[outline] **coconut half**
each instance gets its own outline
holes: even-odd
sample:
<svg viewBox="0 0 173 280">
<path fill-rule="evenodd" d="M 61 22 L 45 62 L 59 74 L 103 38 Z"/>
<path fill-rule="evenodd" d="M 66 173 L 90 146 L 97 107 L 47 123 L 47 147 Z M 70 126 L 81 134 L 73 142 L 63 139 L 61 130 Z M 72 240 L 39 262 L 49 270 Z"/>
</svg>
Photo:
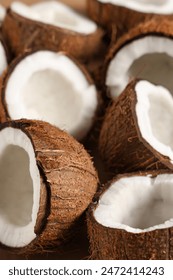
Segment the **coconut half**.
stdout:
<svg viewBox="0 0 173 280">
<path fill-rule="evenodd" d="M 101 130 L 99 142 L 99 149 L 102 156 L 107 165 L 113 173 L 120 173 L 144 170 L 169 169 L 167 168 L 173 169 L 173 145 L 172 147 L 173 137 L 172 123 L 173 121 L 173 98 L 169 91 L 163 87 L 154 85 L 146 81 L 134 81 L 127 86 L 127 87 L 120 97 L 110 106 L 106 114 Z"/>
<path fill-rule="evenodd" d="M 90 206 L 88 216 L 88 230 L 91 247 L 91 256 L 95 259 L 149 259 L 173 259 L 172 250 L 173 218 L 173 174 L 162 171 L 153 172 L 148 172 L 127 174 L 119 176 L 109 183 L 106 187 L 96 198 L 95 202 Z"/>
<path fill-rule="evenodd" d="M 105 82 L 108 92 L 112 99 L 115 99 L 126 87 L 130 80 L 137 78 L 143 79 L 156 84 L 162 85 L 168 89 L 173 94 L 172 72 L 173 70 L 173 53 L 172 49 L 173 43 L 172 36 L 173 34 L 172 29 L 173 25 L 171 21 L 164 20 L 160 21 L 154 20 L 140 25 L 129 32 L 129 34 L 123 37 L 113 46 L 108 55 L 105 74 Z"/>
<path fill-rule="evenodd" d="M 96 190 L 98 181 L 97 176 L 90 158 L 83 146 L 76 141 L 71 136 L 47 123 L 40 121 L 22 120 L 4 123 L 0 127 L 0 227 L 0 241 L 1 245 L 13 248 L 17 248 L 28 253 L 54 249 L 58 246 L 72 234 L 72 226 L 76 223 L 91 201 Z"/>
<path fill-rule="evenodd" d="M 26 55 L 16 60 L 9 68 L 7 73 L 4 77 L 3 82 L 2 96 L 5 112 L 1 114 L 3 121 L 9 118 L 12 119 L 18 119 L 22 118 L 44 120 L 68 132 L 78 139 L 84 138 L 91 128 L 93 124 L 98 104 L 96 87 L 86 70 L 77 62 L 64 53 L 57 53 L 50 51 L 42 50 Z"/>
<path fill-rule="evenodd" d="M 29 48 L 30 49 L 40 47 L 51 48 L 57 51 L 66 51 L 78 58 L 85 58 L 90 56 L 99 51 L 99 49 L 103 35 L 103 31 L 96 25 L 96 23 L 85 17 L 69 7 L 57 1 L 46 1 L 28 6 L 20 2 L 13 2 L 8 11 L 2 28 L 8 42 L 14 53 L 17 55 Z"/>
<path fill-rule="evenodd" d="M 110 30 L 112 29 L 112 25 L 116 25 L 117 29 L 117 35 L 118 37 L 127 32 L 138 24 L 145 21 L 157 16 L 160 20 L 162 17 L 166 17 L 172 19 L 173 15 L 173 4 L 171 0 L 150 0 L 127 0 L 129 1 L 123 0 L 87 0 L 88 12 L 89 16 L 98 23 Z"/>
</svg>

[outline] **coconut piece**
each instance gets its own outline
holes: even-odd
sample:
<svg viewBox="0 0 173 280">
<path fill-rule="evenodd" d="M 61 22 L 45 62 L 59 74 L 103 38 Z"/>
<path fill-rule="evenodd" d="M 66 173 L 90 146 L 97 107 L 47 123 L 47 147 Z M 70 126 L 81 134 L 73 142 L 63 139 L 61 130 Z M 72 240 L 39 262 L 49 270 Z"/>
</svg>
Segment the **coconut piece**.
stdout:
<svg viewBox="0 0 173 280">
<path fill-rule="evenodd" d="M 173 18 L 173 4 L 171 0 L 150 1 L 146 0 L 139 1 L 139 0 L 107 0 L 87 0 L 87 10 L 90 17 L 99 24 L 111 31 L 113 25 L 117 26 L 117 37 L 119 37 L 123 34 L 127 32 L 138 24 L 156 17 L 160 20 L 165 17 L 172 20 Z"/>
<path fill-rule="evenodd" d="M 160 260 L 167 259 L 173 259 L 173 245 L 172 241 L 173 229 L 173 173 L 161 171 L 144 172 L 127 174 L 118 176 L 105 187 L 95 198 L 94 202 L 90 205 L 87 217 L 88 231 L 90 241 L 91 257 L 93 259 L 126 260 L 131 259 L 136 260 L 141 259 L 145 260 L 154 259 Z"/>
<path fill-rule="evenodd" d="M 9 119 L 18 119 L 22 118 L 44 120 L 60 128 L 65 130 L 76 138 L 80 140 L 86 136 L 93 124 L 98 104 L 97 93 L 94 83 L 83 66 L 66 54 L 61 52 L 57 53 L 46 50 L 40 50 L 29 54 L 25 54 L 17 59 L 11 64 L 2 81 L 2 100 L 1 121 L 5 121 Z"/>
<path fill-rule="evenodd" d="M 23 4 L 19 2 L 12 3 L 8 11 L 3 24 L 2 29 L 8 43 L 15 55 L 17 55 L 29 49 L 37 48 L 39 47 L 50 48 L 56 51 L 66 51 L 70 54 L 78 58 L 89 58 L 94 54 L 99 52 L 99 49 L 102 45 L 101 41 L 104 33 L 95 23 L 81 15 L 65 5 L 56 1 L 47 1 L 29 6 Z"/>
<path fill-rule="evenodd" d="M 52 249 L 61 244 L 71 232 L 71 228 L 78 220 L 89 204 L 97 188 L 98 179 L 90 157 L 82 146 L 75 139 L 64 132 L 49 124 L 39 121 L 23 120 L 4 123 L 0 127 L 0 197 L 0 242 L 5 246 L 16 248 L 30 252 L 41 250 Z"/>
<path fill-rule="evenodd" d="M 167 88 L 173 93 L 172 73 L 173 69 L 173 42 L 172 38 L 173 34 L 173 22 L 168 20 L 152 20 L 139 25 L 121 38 L 117 42 L 110 50 L 105 63 L 105 83 L 107 87 L 107 91 L 111 98 L 114 99 L 123 91 L 132 78 L 138 78 L 150 81 L 151 83 L 160 84 Z"/>
<path fill-rule="evenodd" d="M 6 13 L 6 9 L 1 5 L 0 6 L 0 26 L 3 21 L 5 17 Z"/>
<path fill-rule="evenodd" d="M 161 86 L 156 86 L 146 81 L 134 81 L 129 84 L 125 90 L 113 104 L 108 108 L 101 130 L 99 144 L 99 149 L 102 157 L 111 171 L 115 174 L 129 172 L 144 170 L 173 169 L 173 132 L 172 128 L 173 116 L 173 98 L 169 91 Z"/>
<path fill-rule="evenodd" d="M 4 71 L 7 67 L 8 63 L 8 52 L 6 46 L 2 37 L 0 33 L 0 77 Z"/>
</svg>

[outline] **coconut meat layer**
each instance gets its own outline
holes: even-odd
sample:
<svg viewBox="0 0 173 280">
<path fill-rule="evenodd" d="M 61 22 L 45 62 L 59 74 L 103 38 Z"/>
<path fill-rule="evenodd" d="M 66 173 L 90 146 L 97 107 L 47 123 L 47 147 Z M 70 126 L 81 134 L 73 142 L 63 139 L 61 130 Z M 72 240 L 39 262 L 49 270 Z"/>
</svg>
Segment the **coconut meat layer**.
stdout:
<svg viewBox="0 0 173 280">
<path fill-rule="evenodd" d="M 49 51 L 38 51 L 24 58 L 15 68 L 9 78 L 8 81 L 5 93 L 5 99 L 10 117 L 13 119 L 27 118 L 28 119 L 34 119 L 46 121 L 68 132 L 78 139 L 83 138 L 88 132 L 92 125 L 97 106 L 97 94 L 95 86 L 89 83 L 84 74 L 76 64 L 69 58 L 62 53 L 56 53 Z"/>
<path fill-rule="evenodd" d="M 20 15 L 29 19 L 56 26 L 62 28 L 68 29 L 75 32 L 86 34 L 90 34 L 95 32 L 97 28 L 97 26 L 94 22 L 87 18 L 79 14 L 69 7 L 65 5 L 62 3 L 55 1 L 45 1 L 47 2 L 42 2 L 29 6 L 19 2 L 13 2 L 11 5 L 11 9 L 16 13 Z"/>
<path fill-rule="evenodd" d="M 113 183 L 110 186 L 102 195 L 94 212 L 94 216 L 97 222 L 106 227 L 119 229 L 123 229 L 129 232 L 138 233 L 164 228 L 173 227 L 173 174 L 163 174 L 153 178 L 149 176 L 138 176 L 124 177 Z"/>
<path fill-rule="evenodd" d="M 173 4 L 172 0 L 127 0 L 98 0 L 99 2 L 104 4 L 109 3 L 119 6 L 131 9 L 137 11 L 145 13 L 149 13 L 166 14 L 171 14 L 173 11 Z"/>
<path fill-rule="evenodd" d="M 25 133 L 18 129 L 8 127 L 0 131 L 0 242 L 6 246 L 15 247 L 23 247 L 29 244 L 36 236 L 34 232 L 39 206 L 40 192 L 40 178 L 38 169 L 32 144 L 30 140 Z"/>
<path fill-rule="evenodd" d="M 3 72 L 7 67 L 7 59 L 5 50 L 3 45 L 0 41 L 0 74 L 1 76 Z"/>
<path fill-rule="evenodd" d="M 173 102 L 173 98 L 169 91 L 161 86 L 156 86 L 146 81 L 141 81 L 136 84 L 135 88 L 137 99 L 136 108 L 135 106 L 137 120 L 139 129 L 142 136 L 153 148 L 163 155 L 168 157 L 173 164 Z"/>
<path fill-rule="evenodd" d="M 117 52 L 111 61 L 108 67 L 106 77 L 106 84 L 110 92 L 111 97 L 114 99 L 122 92 L 132 78 L 138 78 L 149 81 L 156 84 L 162 85 L 167 88 L 173 93 L 173 81 L 172 77 L 173 65 L 173 49 L 172 47 L 173 43 L 172 39 L 167 38 L 162 36 L 153 36 L 149 35 L 139 39 L 134 40 L 123 47 Z"/>
</svg>

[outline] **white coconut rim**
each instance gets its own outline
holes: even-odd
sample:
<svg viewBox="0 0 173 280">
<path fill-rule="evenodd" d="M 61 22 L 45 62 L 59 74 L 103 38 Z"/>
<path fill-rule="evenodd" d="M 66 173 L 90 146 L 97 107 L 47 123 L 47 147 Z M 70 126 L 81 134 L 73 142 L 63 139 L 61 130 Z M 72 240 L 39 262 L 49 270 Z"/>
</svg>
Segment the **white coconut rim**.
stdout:
<svg viewBox="0 0 173 280">
<path fill-rule="evenodd" d="M 4 19 L 6 14 L 6 10 L 1 4 L 0 7 L 0 25 L 1 23 Z"/>
<path fill-rule="evenodd" d="M 104 4 L 109 3 L 131 9 L 137 11 L 145 13 L 167 14 L 171 14 L 173 11 L 173 4 L 172 0 L 127 0 L 96 0 L 99 2 Z"/>
<path fill-rule="evenodd" d="M 164 86 L 169 88 L 173 94 L 172 70 L 173 72 L 173 40 L 162 36 L 153 36 L 149 35 L 142 38 L 134 40 L 121 48 L 116 54 L 110 62 L 107 70 L 106 77 L 106 84 L 109 89 L 110 95 L 114 99 L 124 90 L 129 81 L 134 78 L 140 78 L 144 80 L 148 80 L 153 83 L 158 84 L 163 84 L 159 81 L 162 81 Z M 148 59 L 142 59 L 142 57 L 146 56 L 149 55 Z"/>
<path fill-rule="evenodd" d="M 88 132 L 92 126 L 98 103 L 96 87 L 92 84 L 89 83 L 84 74 L 74 62 L 68 57 L 62 53 L 57 53 L 49 51 L 39 51 L 27 56 L 19 62 L 9 77 L 5 92 L 5 100 L 7 105 L 9 116 L 13 119 L 18 119 L 22 118 L 42 120 L 46 121 L 66 131 L 78 139 L 83 138 Z"/>
<path fill-rule="evenodd" d="M 20 15 L 29 19 L 53 25 L 62 28 L 68 29 L 75 32 L 82 33 L 87 35 L 93 33 L 97 30 L 97 26 L 94 22 L 87 18 L 79 14 L 69 7 L 59 2 L 53 1 L 45 1 L 47 2 L 43 2 L 29 6 L 19 2 L 13 2 L 11 5 L 11 10 Z"/>
<path fill-rule="evenodd" d="M 23 247 L 29 244 L 36 236 L 34 232 L 39 206 L 40 192 L 40 178 L 38 169 L 32 144 L 26 134 L 19 129 L 9 128 L 5 128 L 0 131 L 0 163 L 1 167 L 0 174 L 0 242 L 7 246 L 14 247 Z M 27 178 L 25 177 L 27 173 Z"/>
<path fill-rule="evenodd" d="M 106 227 L 121 229 L 134 233 L 139 233 L 152 231 L 158 229 L 168 228 L 173 226 L 173 175 L 168 174 L 158 175 L 155 179 L 148 176 L 138 176 L 124 177 L 113 183 L 109 187 L 100 198 L 98 205 L 94 211 L 94 216 L 97 222 Z"/>
<path fill-rule="evenodd" d="M 5 50 L 3 45 L 0 41 L 0 75 L 2 75 L 3 71 L 6 69 L 8 64 L 7 63 L 7 59 Z"/>
<path fill-rule="evenodd" d="M 156 86 L 146 81 L 141 81 L 136 84 L 135 88 L 137 99 L 136 107 L 135 108 L 138 125 L 142 136 L 154 149 L 163 155 L 168 157 L 173 164 L 173 130 L 172 126 L 173 122 L 173 98 L 168 90 L 161 86 Z"/>
</svg>

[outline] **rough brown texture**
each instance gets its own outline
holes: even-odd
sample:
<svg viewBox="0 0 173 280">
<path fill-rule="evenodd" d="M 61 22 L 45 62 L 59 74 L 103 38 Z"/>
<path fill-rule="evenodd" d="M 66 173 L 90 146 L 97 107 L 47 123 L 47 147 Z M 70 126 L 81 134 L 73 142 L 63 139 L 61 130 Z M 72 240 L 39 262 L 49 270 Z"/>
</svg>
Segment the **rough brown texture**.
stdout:
<svg viewBox="0 0 173 280">
<path fill-rule="evenodd" d="M 168 15 L 165 16 L 165 15 L 139 12 L 122 6 L 114 5 L 110 3 L 102 3 L 98 0 L 87 0 L 87 5 L 88 15 L 95 21 L 99 24 L 111 31 L 112 27 L 112 25 L 115 25 L 117 30 L 117 37 L 120 37 L 122 34 L 127 33 L 132 28 L 141 23 L 156 17 L 160 20 L 163 18 L 173 19 L 173 15 L 172 14 Z"/>
<path fill-rule="evenodd" d="M 8 9 L 7 14 L 5 18 L 2 26 L 2 30 L 5 38 L 14 55 L 16 56 L 26 51 L 42 47 L 46 48 L 50 48 L 56 51 L 65 51 L 70 54 L 77 58 L 86 59 L 90 57 L 99 52 L 99 50 L 102 46 L 102 38 L 104 34 L 103 29 L 99 28 L 93 33 L 87 35 L 75 32 L 65 29 L 46 24 L 28 19 L 21 16 L 14 12 L 10 9 Z"/>
<path fill-rule="evenodd" d="M 30 253 L 49 250 L 54 250 L 72 234 L 74 230 L 74 226 L 79 222 L 79 219 L 91 201 L 93 196 L 97 190 L 98 180 L 97 174 L 94 168 L 90 157 L 81 144 L 78 143 L 75 139 L 64 132 L 47 123 L 39 121 L 22 120 L 3 123 L 0 127 L 1 130 L 6 127 L 13 127 L 22 130 L 30 138 L 34 148 L 37 163 L 40 173 L 41 190 L 40 207 L 37 218 L 37 222 L 35 227 L 36 239 L 31 242 L 28 246 L 21 248 L 21 252 Z"/>
<path fill-rule="evenodd" d="M 96 194 L 94 202 L 90 206 L 87 215 L 88 232 L 90 243 L 91 259 L 104 260 L 168 260 L 173 259 L 173 228 L 168 228 L 150 231 L 142 233 L 135 233 L 127 232 L 126 230 L 106 227 L 98 223 L 94 217 L 93 212 L 98 207 L 98 203 L 100 195 L 111 185 L 113 181 L 111 181 L 102 191 Z M 161 170 L 159 171 L 149 172 L 145 172 L 126 174 L 118 176 L 114 179 L 114 182 L 118 180 L 123 177 L 138 176 L 146 176 L 151 173 L 153 177 L 166 172 Z"/>
<path fill-rule="evenodd" d="M 134 81 L 129 84 L 125 90 L 112 104 L 108 109 L 102 126 L 100 136 L 99 143 L 99 147 L 100 153 L 102 157 L 111 171 L 113 175 L 120 173 L 146 170 L 169 169 L 173 169 L 173 166 L 170 161 L 169 158 L 164 156 L 158 152 L 143 139 L 140 132 L 135 111 L 135 107 L 137 102 L 135 88 L 137 81 Z"/>
</svg>

